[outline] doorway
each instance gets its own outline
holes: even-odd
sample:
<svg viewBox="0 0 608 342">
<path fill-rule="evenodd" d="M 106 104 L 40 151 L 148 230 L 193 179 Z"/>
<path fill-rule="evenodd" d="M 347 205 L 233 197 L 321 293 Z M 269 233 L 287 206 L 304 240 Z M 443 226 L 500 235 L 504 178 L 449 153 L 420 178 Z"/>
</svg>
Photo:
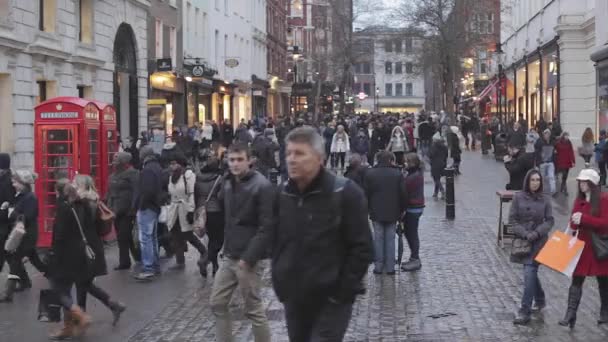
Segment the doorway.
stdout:
<svg viewBox="0 0 608 342">
<path fill-rule="evenodd" d="M 116 109 L 118 129 L 120 133 L 121 139 L 128 136 L 136 138 L 139 136 L 139 120 L 138 89 L 136 43 L 135 36 L 133 30 L 129 24 L 123 23 L 118 27 L 114 42 L 113 60 L 115 65 L 114 78 L 114 99 L 113 103 Z"/>
</svg>

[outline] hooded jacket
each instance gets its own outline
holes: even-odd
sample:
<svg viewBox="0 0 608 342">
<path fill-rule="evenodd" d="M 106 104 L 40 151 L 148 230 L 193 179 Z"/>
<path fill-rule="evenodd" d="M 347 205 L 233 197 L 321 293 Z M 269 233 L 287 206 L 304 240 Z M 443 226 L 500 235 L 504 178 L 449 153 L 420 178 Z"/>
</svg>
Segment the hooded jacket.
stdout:
<svg viewBox="0 0 608 342">
<path fill-rule="evenodd" d="M 387 147 L 387 150 L 393 152 L 407 152 L 408 150 L 407 141 L 406 136 L 402 128 L 398 126 L 393 128 L 391 135 L 391 139 Z M 401 135 L 399 136 L 395 135 L 398 131 Z"/>
<path fill-rule="evenodd" d="M 524 190 L 516 193 L 514 196 L 509 215 L 509 223 L 513 232 L 521 239 L 528 239 L 531 234 L 532 252 L 528 256 L 522 257 L 515 257 L 511 256 L 511 261 L 517 263 L 532 264 L 536 256 L 548 239 L 548 235 L 554 224 L 554 218 L 552 212 L 552 203 L 550 199 L 543 194 L 542 184 L 537 192 L 533 193 L 528 190 L 529 179 L 532 173 L 539 173 L 530 169 L 527 173 L 524 180 Z"/>
<path fill-rule="evenodd" d="M 159 213 L 162 205 L 166 196 L 162 190 L 162 169 L 157 157 L 155 155 L 151 155 L 144 158 L 143 167 L 139 179 L 136 197 L 135 198 L 135 207 L 139 210 L 145 210 L 149 209 Z"/>
<path fill-rule="evenodd" d="M 106 197 L 109 208 L 118 216 L 127 215 L 132 214 L 133 204 L 133 198 L 137 188 L 139 177 L 139 172 L 131 166 L 123 165 L 110 175 L 108 190 Z"/>
</svg>

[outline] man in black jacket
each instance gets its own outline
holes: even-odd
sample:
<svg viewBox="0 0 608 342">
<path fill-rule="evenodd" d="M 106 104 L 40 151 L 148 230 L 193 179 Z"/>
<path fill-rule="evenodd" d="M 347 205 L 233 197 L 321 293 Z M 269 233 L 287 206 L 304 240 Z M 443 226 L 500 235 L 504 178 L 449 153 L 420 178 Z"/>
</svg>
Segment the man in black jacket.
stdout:
<svg viewBox="0 0 608 342">
<path fill-rule="evenodd" d="M 374 239 L 375 261 L 374 274 L 381 274 L 384 272 L 389 275 L 395 275 L 395 239 L 397 223 L 405 210 L 406 196 L 405 183 L 403 175 L 395 165 L 395 157 L 393 153 L 388 151 L 382 151 L 377 154 L 378 165 L 367 172 L 364 183 L 364 187 L 369 204 L 370 215 L 374 228 Z"/>
<path fill-rule="evenodd" d="M 332 174 L 323 168 L 324 154 L 324 140 L 311 126 L 294 129 L 287 137 L 287 160 L 289 180 L 281 186 L 275 206 L 276 222 L 272 246 L 272 278 L 275 291 L 280 301 L 284 303 L 288 332 L 290 341 L 342 341 L 348 326 L 356 296 L 364 292 L 362 280 L 373 258 L 373 244 L 368 222 L 367 204 L 362 190 L 354 182 Z"/>
<path fill-rule="evenodd" d="M 520 146 L 512 145 L 509 148 L 509 154 L 504 157 L 505 166 L 508 172 L 509 172 L 510 180 L 506 187 L 507 190 L 520 191 L 522 190 L 525 177 L 528 171 L 534 167 L 534 153 L 526 153 Z"/>
<path fill-rule="evenodd" d="M 272 216 L 274 193 L 271 183 L 259 172 L 251 170 L 251 153 L 247 145 L 236 143 L 228 148 L 228 162 L 231 173 L 224 182 L 219 196 L 225 215 L 223 260 L 215 277 L 210 302 L 212 311 L 216 319 L 216 341 L 221 342 L 233 341 L 229 304 L 238 286 L 244 299 L 245 316 L 251 320 L 255 342 L 270 342 L 270 330 L 260 292 L 263 267 L 261 260 L 267 257 L 267 243 L 274 221 Z"/>
<path fill-rule="evenodd" d="M 137 210 L 137 222 L 139 229 L 140 246 L 142 265 L 142 271 L 134 277 L 141 281 L 148 281 L 153 279 L 155 275 L 160 273 L 160 268 L 158 250 L 158 239 L 156 230 L 161 206 L 163 201 L 162 182 L 161 176 L 162 170 L 158 159 L 151 146 L 147 145 L 140 149 L 140 158 L 143 164 L 138 183 L 137 193 L 134 200 L 135 206 Z"/>
</svg>

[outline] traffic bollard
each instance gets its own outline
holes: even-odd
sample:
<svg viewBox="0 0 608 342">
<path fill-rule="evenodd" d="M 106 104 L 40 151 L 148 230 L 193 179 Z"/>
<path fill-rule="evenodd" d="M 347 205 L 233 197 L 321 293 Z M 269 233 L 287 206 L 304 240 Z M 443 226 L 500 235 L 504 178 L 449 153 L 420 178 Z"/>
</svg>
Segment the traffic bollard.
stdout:
<svg viewBox="0 0 608 342">
<path fill-rule="evenodd" d="M 452 168 L 445 168 L 446 182 L 446 219 L 451 220 L 455 219 L 455 197 L 454 180 L 454 176 L 455 170 Z"/>
</svg>

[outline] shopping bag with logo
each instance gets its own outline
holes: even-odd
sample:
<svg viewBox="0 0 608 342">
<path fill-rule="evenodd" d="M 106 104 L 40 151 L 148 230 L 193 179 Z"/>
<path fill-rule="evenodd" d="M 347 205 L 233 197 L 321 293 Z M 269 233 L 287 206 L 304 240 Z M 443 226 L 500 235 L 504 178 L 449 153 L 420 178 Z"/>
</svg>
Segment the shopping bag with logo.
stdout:
<svg viewBox="0 0 608 342">
<path fill-rule="evenodd" d="M 585 245 L 584 241 L 578 240 L 578 229 L 573 236 L 570 229 L 567 229 L 566 232 L 558 231 L 553 233 L 538 254 L 535 259 L 539 263 L 544 265 L 569 277 L 571 277 L 578 263 Z"/>
</svg>

